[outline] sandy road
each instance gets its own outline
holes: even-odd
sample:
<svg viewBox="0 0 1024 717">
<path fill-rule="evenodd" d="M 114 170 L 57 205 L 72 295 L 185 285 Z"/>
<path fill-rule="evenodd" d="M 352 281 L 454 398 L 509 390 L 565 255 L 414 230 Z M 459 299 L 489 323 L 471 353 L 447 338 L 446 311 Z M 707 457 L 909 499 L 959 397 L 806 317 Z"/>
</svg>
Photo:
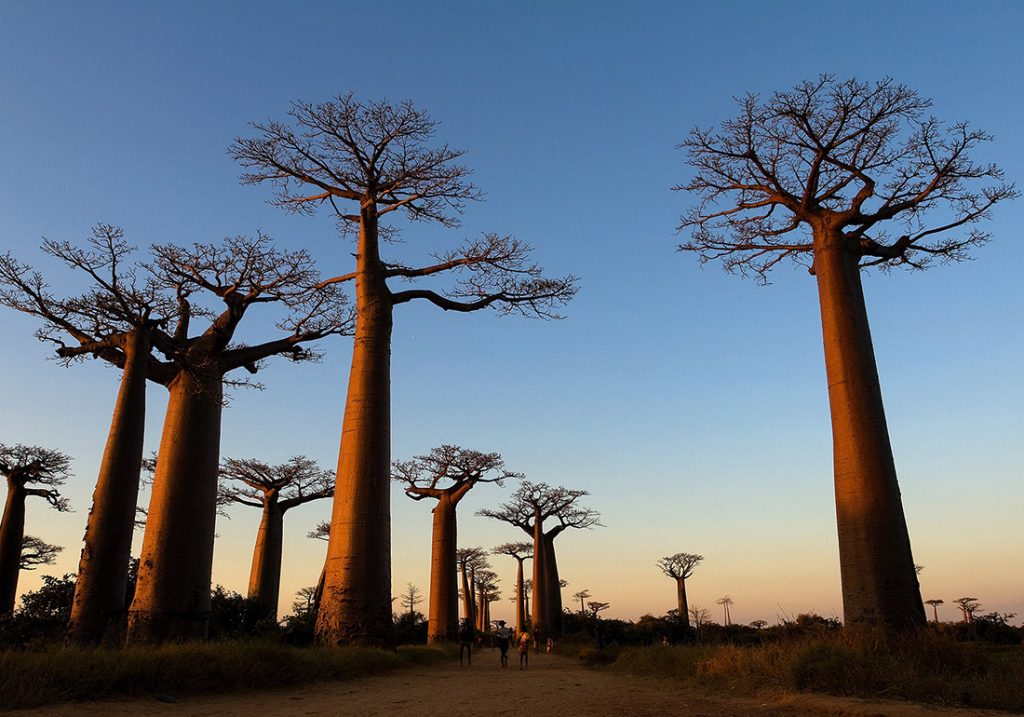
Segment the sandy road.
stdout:
<svg viewBox="0 0 1024 717">
<path fill-rule="evenodd" d="M 404 717 L 488 717 L 494 715 L 561 717 L 617 716 L 644 717 L 678 716 L 683 717 L 958 717 L 1007 714 L 989 711 L 950 710 L 897 703 L 881 703 L 812 696 L 777 696 L 757 698 L 702 697 L 677 688 L 668 681 L 623 676 L 584 668 L 571 659 L 531 654 L 530 669 L 520 672 L 514 652 L 507 670 L 498 666 L 498 652 L 486 649 L 474 656 L 472 667 L 460 667 L 457 662 L 405 670 L 391 674 L 345 682 L 318 684 L 282 690 L 211 696 L 186 696 L 170 703 L 153 698 L 68 704 L 5 713 L 13 717 L 333 717 L 342 715 Z"/>
</svg>

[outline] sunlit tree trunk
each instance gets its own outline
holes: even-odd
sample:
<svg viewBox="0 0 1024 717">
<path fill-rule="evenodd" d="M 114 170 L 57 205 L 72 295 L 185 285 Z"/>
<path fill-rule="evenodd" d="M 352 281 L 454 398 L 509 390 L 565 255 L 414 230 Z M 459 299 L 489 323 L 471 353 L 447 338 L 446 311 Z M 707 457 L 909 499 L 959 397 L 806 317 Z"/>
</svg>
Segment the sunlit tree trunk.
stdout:
<svg viewBox="0 0 1024 717">
<path fill-rule="evenodd" d="M 446 640 L 451 641 L 457 639 L 458 613 L 456 564 L 457 542 L 456 506 L 447 495 L 441 495 L 433 512 L 431 573 L 428 614 L 428 643 L 432 644 Z"/>
<path fill-rule="evenodd" d="M 392 305 L 378 253 L 375 208 L 364 205 L 358 245 L 356 286 L 357 316 L 352 362 L 344 417 L 326 569 L 324 594 L 317 621 L 317 642 L 321 645 L 355 644 L 386 645 L 391 643 L 390 544 L 390 357 L 392 322 Z"/>
<path fill-rule="evenodd" d="M 547 597 L 545 593 L 547 589 L 547 557 L 545 553 L 545 545 L 542 522 L 539 513 L 535 513 L 534 524 L 534 537 L 533 586 L 532 585 L 533 599 L 532 632 L 536 633 L 547 629 Z"/>
<path fill-rule="evenodd" d="M 546 621 L 545 629 L 549 635 L 560 635 L 562 630 L 562 608 L 561 589 L 554 544 L 554 536 L 543 535 L 545 559 L 546 577 L 545 607 Z"/>
<path fill-rule="evenodd" d="M 865 624 L 901 627 L 922 625 L 926 622 L 893 460 L 862 289 L 858 255 L 847 246 L 848 239 L 840 232 L 826 227 L 815 228 L 815 271 L 818 285 L 833 435 L 835 486 L 844 611 L 847 624 Z"/>
<path fill-rule="evenodd" d="M 20 560 L 24 535 L 26 492 L 24 486 L 8 478 L 7 485 L 7 497 L 3 516 L 0 522 L 0 616 L 12 612 L 15 605 L 20 568 Z"/>
<path fill-rule="evenodd" d="M 464 563 L 461 567 L 461 574 L 463 601 L 463 608 L 468 626 L 472 629 L 475 625 L 475 621 L 473 601 L 473 591 L 471 587 L 471 583 L 466 565 Z"/>
<path fill-rule="evenodd" d="M 681 577 L 675 578 L 677 585 L 677 608 L 680 622 L 688 629 L 690 626 L 689 619 L 688 604 L 685 586 L 685 578 Z"/>
<path fill-rule="evenodd" d="M 217 493 L 222 400 L 222 378 L 220 374 L 198 376 L 192 372 L 183 370 L 169 383 L 170 396 L 159 450 L 142 550 L 136 593 L 129 613 L 128 638 L 129 643 L 176 641 L 206 637 L 208 625 Z"/>
<path fill-rule="evenodd" d="M 525 602 L 524 575 L 523 559 L 517 558 L 516 599 L 516 635 L 518 636 L 526 628 L 527 620 L 527 610 Z"/>
<path fill-rule="evenodd" d="M 283 541 L 283 511 L 275 495 L 266 498 L 254 549 L 247 597 L 268 608 L 270 618 L 276 619 L 280 587 Z"/>
<path fill-rule="evenodd" d="M 119 640 L 120 621 L 124 612 L 144 442 L 147 365 L 150 351 L 148 331 L 136 328 L 127 338 L 122 348 L 125 355 L 125 363 L 112 420 L 87 522 L 67 637 L 69 643 L 83 645 Z"/>
</svg>

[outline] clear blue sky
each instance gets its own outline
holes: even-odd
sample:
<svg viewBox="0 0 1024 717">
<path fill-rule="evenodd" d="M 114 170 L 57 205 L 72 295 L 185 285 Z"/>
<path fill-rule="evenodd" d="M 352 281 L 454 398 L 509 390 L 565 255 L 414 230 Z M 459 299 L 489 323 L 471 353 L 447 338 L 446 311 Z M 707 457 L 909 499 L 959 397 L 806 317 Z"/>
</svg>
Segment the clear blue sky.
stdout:
<svg viewBox="0 0 1024 717">
<path fill-rule="evenodd" d="M 815 286 L 804 270 L 782 266 L 765 288 L 675 252 L 677 220 L 692 199 L 669 188 L 689 177 L 677 144 L 694 125 L 711 126 L 733 114 L 732 96 L 783 89 L 824 72 L 870 80 L 891 76 L 934 100 L 937 117 L 966 120 L 997 135 L 982 158 L 999 162 L 1011 179 L 1024 180 L 1022 3 L 753 2 L 478 2 L 306 3 L 3 2 L 0 9 L 0 246 L 43 268 L 59 288 L 65 275 L 38 255 L 40 238 L 81 240 L 99 220 L 123 226 L 134 243 L 209 241 L 262 228 L 285 247 L 308 246 L 328 273 L 346 272 L 349 248 L 328 217 L 290 217 L 267 204 L 268 189 L 241 185 L 226 148 L 253 121 L 284 117 L 291 100 L 321 101 L 351 89 L 360 99 L 411 99 L 440 122 L 439 139 L 462 149 L 487 200 L 467 210 L 460 230 L 414 226 L 393 253 L 411 260 L 485 231 L 507 232 L 531 243 L 549 271 L 582 276 L 582 291 L 560 323 L 443 312 L 403 305 L 396 316 L 393 358 L 393 456 L 406 459 L 445 441 L 501 454 L 532 479 L 588 490 L 607 527 L 558 538 L 559 563 L 570 594 L 585 588 L 623 619 L 673 608 L 674 590 L 653 564 L 658 557 L 683 550 L 707 556 L 690 582 L 691 603 L 713 608 L 715 598 L 731 593 L 738 622 L 808 611 L 841 616 L 828 416 Z M 1021 263 L 1024 201 L 1001 207 L 988 227 L 996 239 L 971 262 L 914 274 L 869 275 L 866 288 L 897 465 L 925 598 L 979 597 L 984 609 L 1024 614 L 1024 540 L 1019 519 L 1024 490 Z M 55 571 L 73 571 L 118 378 L 99 363 L 60 368 L 32 336 L 35 322 L 6 310 L 0 313 L 0 441 L 44 444 L 74 456 L 76 476 L 66 489 L 77 512 L 63 516 L 30 506 L 28 531 L 67 548 Z M 222 455 L 280 461 L 301 452 L 334 466 L 350 351 L 342 338 L 319 366 L 273 365 L 262 377 L 266 392 L 237 392 L 225 414 Z M 428 583 L 430 509 L 394 491 L 394 592 Z M 325 503 L 288 514 L 283 598 L 316 580 L 325 547 L 302 536 L 330 511 Z M 257 515 L 240 508 L 219 525 L 214 581 L 244 591 Z M 462 506 L 461 544 L 490 546 L 521 537 L 471 514 L 508 497 L 513 487 L 481 486 Z M 165 395 L 152 388 L 147 446 L 157 446 Z M 508 595 L 515 563 L 495 558 Z M 38 572 L 23 579 L 23 588 L 38 586 Z M 254 320 L 252 337 L 271 328 Z"/>
</svg>

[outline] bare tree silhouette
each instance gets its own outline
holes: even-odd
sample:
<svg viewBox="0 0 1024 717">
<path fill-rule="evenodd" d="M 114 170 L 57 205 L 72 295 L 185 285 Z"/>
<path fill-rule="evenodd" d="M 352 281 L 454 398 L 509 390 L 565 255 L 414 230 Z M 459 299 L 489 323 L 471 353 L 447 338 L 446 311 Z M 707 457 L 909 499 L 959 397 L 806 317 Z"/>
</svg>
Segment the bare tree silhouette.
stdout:
<svg viewBox="0 0 1024 717">
<path fill-rule="evenodd" d="M 734 603 L 733 599 L 728 594 L 717 600 L 715 602 L 723 607 L 724 619 L 724 625 L 727 626 L 731 625 L 731 619 L 730 608 Z"/>
<path fill-rule="evenodd" d="M 685 580 L 690 576 L 697 565 L 704 559 L 702 555 L 685 553 L 679 553 L 659 559 L 657 564 L 666 576 L 672 577 L 676 581 L 677 589 L 677 613 L 686 628 L 690 628 L 689 617 L 689 609 L 685 587 Z"/>
<path fill-rule="evenodd" d="M 975 163 L 969 155 L 992 137 L 961 122 L 948 126 L 925 115 L 932 102 L 888 79 L 873 84 L 824 75 L 762 100 L 752 93 L 738 100 L 739 114 L 716 129 L 694 129 L 682 144 L 695 175 L 679 188 L 700 197 L 678 227 L 690 235 L 678 248 L 698 254 L 702 262 L 721 260 L 727 270 L 765 280 L 769 270 L 787 258 L 809 264 L 818 286 L 833 432 L 836 498 L 845 622 L 900 627 L 924 625 L 925 619 L 888 434 L 859 271 L 865 266 L 925 268 L 935 261 L 966 260 L 970 249 L 985 242 L 989 235 L 970 227 L 989 216 L 994 205 L 1019 195 L 997 166 Z M 890 237 L 884 226 L 899 226 L 899 238 Z"/>
<path fill-rule="evenodd" d="M 940 605 L 944 604 L 944 600 L 940 599 L 931 599 L 924 602 L 933 607 L 933 613 L 934 621 L 938 624 L 937 607 Z"/>
<path fill-rule="evenodd" d="M 272 465 L 253 459 L 227 459 L 222 462 L 220 472 L 219 500 L 223 503 L 235 503 L 261 509 L 262 515 L 254 548 L 247 597 L 264 606 L 270 616 L 276 618 L 280 587 L 280 578 L 282 561 L 284 516 L 287 511 L 309 502 L 333 496 L 334 486 L 333 473 L 322 469 L 316 462 L 304 456 L 296 456 L 282 465 Z"/>
<path fill-rule="evenodd" d="M 415 500 L 432 499 L 436 501 L 433 511 L 430 594 L 428 610 L 428 644 L 444 640 L 457 641 L 458 612 L 456 564 L 457 560 L 457 505 L 474 486 L 480 483 L 494 483 L 501 485 L 508 479 L 522 478 L 521 474 L 507 470 L 500 455 L 496 453 L 484 453 L 446 444 L 431 450 L 429 454 L 415 457 L 412 461 L 394 461 L 392 469 L 392 479 L 404 485 L 405 494 Z"/>
<path fill-rule="evenodd" d="M 395 230 L 380 221 L 397 212 L 414 221 L 431 221 L 454 227 L 465 204 L 481 196 L 469 180 L 469 169 L 456 163 L 463 153 L 444 145 L 431 147 L 436 123 L 409 102 L 394 105 L 387 102 L 361 103 L 349 93 L 320 104 L 293 102 L 289 123 L 274 121 L 253 124 L 256 137 L 236 139 L 230 151 L 246 170 L 242 181 L 253 184 L 270 183 L 278 190 L 276 202 L 287 210 L 307 214 L 322 206 L 332 209 L 343 232 L 356 234 L 355 269 L 328 281 L 354 282 L 357 308 L 356 333 L 341 442 L 324 603 L 318 617 L 317 641 L 325 645 L 354 642 L 388 644 L 390 631 L 390 520 L 388 481 L 390 465 L 390 351 L 394 307 L 414 301 L 425 301 L 447 311 L 470 312 L 490 307 L 501 312 L 548 318 L 575 293 L 575 277 L 548 278 L 529 258 L 531 247 L 510 237 L 490 234 L 434 256 L 434 264 L 416 267 L 381 257 L 380 242 L 392 238 Z M 429 277 L 435 282 L 444 275 L 457 277 L 446 291 L 419 285 L 393 292 L 388 281 L 415 281 Z"/>
<path fill-rule="evenodd" d="M 19 574 L 22 567 L 22 554 L 25 537 L 25 501 L 31 497 L 43 498 L 56 510 L 63 512 L 69 511 L 68 500 L 60 495 L 59 489 L 70 475 L 70 458 L 61 452 L 36 446 L 18 444 L 11 446 L 0 444 L 0 474 L 6 479 L 7 493 L 5 506 L 0 526 L 0 616 L 12 612 L 15 604 Z"/>
<path fill-rule="evenodd" d="M 21 570 L 33 570 L 40 565 L 53 565 L 56 561 L 58 554 L 63 551 L 63 547 L 50 544 L 35 536 L 25 535 L 23 539 L 19 566 Z"/>
<path fill-rule="evenodd" d="M 517 563 L 517 574 L 515 586 L 516 594 L 511 599 L 515 604 L 516 615 L 515 630 L 517 636 L 526 630 L 528 622 L 526 601 L 525 596 L 524 561 L 533 558 L 533 544 L 529 542 L 518 542 L 516 543 L 506 543 L 493 548 L 492 553 L 506 555 L 515 559 Z"/>
</svg>

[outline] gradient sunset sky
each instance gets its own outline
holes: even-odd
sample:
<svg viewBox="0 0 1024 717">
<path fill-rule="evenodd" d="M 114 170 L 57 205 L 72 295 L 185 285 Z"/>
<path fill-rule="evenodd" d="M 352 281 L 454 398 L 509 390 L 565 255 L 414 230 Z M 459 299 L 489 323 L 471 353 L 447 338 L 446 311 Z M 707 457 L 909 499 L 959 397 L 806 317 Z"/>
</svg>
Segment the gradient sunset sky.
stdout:
<svg viewBox="0 0 1024 717">
<path fill-rule="evenodd" d="M 503 454 L 509 467 L 535 480 L 587 490 L 606 527 L 563 534 L 556 543 L 566 605 L 581 588 L 612 607 L 602 615 L 629 619 L 674 608 L 674 584 L 655 567 L 657 558 L 684 550 L 707 557 L 688 583 L 690 602 L 720 615 L 714 600 L 730 593 L 735 623 L 813 612 L 842 617 L 827 398 L 814 279 L 802 267 L 780 266 L 766 288 L 676 252 L 676 225 L 694 198 L 669 190 L 691 176 L 677 145 L 694 125 L 712 126 L 735 114 L 734 96 L 779 90 L 824 73 L 873 81 L 889 76 L 934 100 L 934 115 L 950 122 L 965 120 L 996 135 L 978 154 L 1024 185 L 1024 55 L 1019 40 L 1024 4 L 939 2 L 267 2 L 161 3 L 133 2 L 0 2 L 0 247 L 43 270 L 57 290 L 76 290 L 68 274 L 38 252 L 40 239 L 83 240 L 98 221 L 121 225 L 133 244 L 208 242 L 263 230 L 285 248 L 307 247 L 330 275 L 350 270 L 352 243 L 337 236 L 331 216 L 292 217 L 267 204 L 270 188 L 243 186 L 226 148 L 255 121 L 285 117 L 291 100 L 322 101 L 351 90 L 361 100 L 411 100 L 440 122 L 437 139 L 462 149 L 487 200 L 469 207 L 459 229 L 411 225 L 386 255 L 410 262 L 484 232 L 508 233 L 531 244 L 550 274 L 579 274 L 582 288 L 563 321 L 543 322 L 492 314 L 450 315 L 428 306 L 404 305 L 396 311 L 393 351 L 393 457 L 404 460 L 445 442 Z M 939 617 L 955 619 L 954 598 L 974 595 L 988 611 L 1024 613 L 1024 382 L 1023 201 L 999 206 L 975 261 L 918 272 L 868 273 L 865 287 L 894 451 L 924 599 L 944 598 Z M 0 312 L 0 442 L 40 444 L 72 455 L 75 475 L 65 490 L 77 512 L 59 515 L 37 501 L 28 508 L 27 532 L 66 547 L 57 566 L 22 575 L 21 591 L 38 587 L 40 574 L 74 571 L 119 374 L 95 361 L 62 369 L 32 335 L 38 322 L 5 309 Z M 351 339 L 327 342 L 327 358 L 316 366 L 274 362 L 260 376 L 266 391 L 236 391 L 224 416 L 222 455 L 280 462 L 301 453 L 335 466 Z M 405 499 L 396 484 L 393 501 L 393 593 L 428 584 L 430 505 Z M 331 511 L 328 500 L 287 514 L 282 606 L 318 576 L 326 546 L 304 535 Z M 213 581 L 244 593 L 259 512 L 239 506 L 219 522 Z M 506 500 L 515 486 L 475 488 L 460 507 L 460 545 L 490 546 L 527 537 L 472 513 Z M 158 447 L 166 391 L 150 387 L 147 453 Z M 515 562 L 495 555 L 504 596 L 511 595 Z M 254 311 L 242 338 L 266 337 L 273 326 Z M 512 616 L 504 599 L 493 607 L 494 618 Z"/>
</svg>

